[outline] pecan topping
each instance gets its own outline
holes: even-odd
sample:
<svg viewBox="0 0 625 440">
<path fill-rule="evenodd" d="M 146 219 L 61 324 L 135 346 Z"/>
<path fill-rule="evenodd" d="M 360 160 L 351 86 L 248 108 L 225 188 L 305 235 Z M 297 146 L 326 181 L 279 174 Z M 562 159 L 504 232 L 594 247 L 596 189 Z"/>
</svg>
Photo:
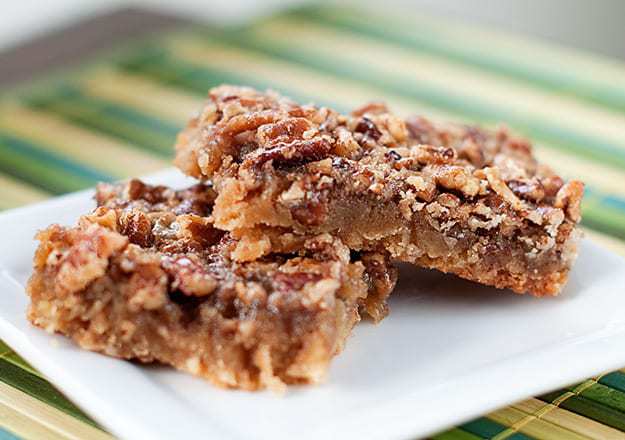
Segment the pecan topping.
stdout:
<svg viewBox="0 0 625 440">
<path fill-rule="evenodd" d="M 273 112 L 275 119 L 245 133 L 245 148 L 233 153 L 211 143 L 215 139 L 196 139 L 193 123 L 186 129 L 177 146 L 180 168 L 190 175 L 213 181 L 219 193 L 213 215 L 218 226 L 237 233 L 242 243 L 257 243 L 255 255 L 266 255 L 290 242 L 320 233 L 328 233 L 340 238 L 356 251 L 364 249 L 384 250 L 397 259 L 457 274 L 475 281 L 539 295 L 556 293 L 564 282 L 575 253 L 582 186 L 571 182 L 567 184 L 548 167 L 536 161 L 529 141 L 511 135 L 505 127 L 490 130 L 470 125 L 434 121 L 424 117 L 400 118 L 382 104 L 368 104 L 345 116 L 325 107 L 301 106 L 274 93 L 242 89 L 236 94 L 247 98 L 232 100 L 229 105 L 238 104 L 236 115 L 223 114 L 216 121 L 202 125 L 204 132 L 211 132 L 235 118 Z M 218 109 L 224 106 L 218 96 L 235 87 L 219 87 L 212 93 Z M 289 239 L 277 240 L 277 234 L 284 234 Z M 563 221 L 558 221 L 559 213 L 567 215 Z M 198 157 L 195 162 L 187 160 L 191 156 Z"/>
</svg>

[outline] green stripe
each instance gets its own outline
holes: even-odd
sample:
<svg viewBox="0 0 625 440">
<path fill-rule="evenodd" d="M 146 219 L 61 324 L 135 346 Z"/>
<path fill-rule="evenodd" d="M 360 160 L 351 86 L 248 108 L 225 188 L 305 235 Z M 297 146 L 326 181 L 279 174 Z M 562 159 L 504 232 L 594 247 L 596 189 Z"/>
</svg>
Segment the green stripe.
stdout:
<svg viewBox="0 0 625 440">
<path fill-rule="evenodd" d="M 518 432 L 516 432 L 512 434 L 505 437 L 508 440 L 533 440 L 533 437 L 531 437 L 522 433 Z"/>
<path fill-rule="evenodd" d="M 620 240 L 625 240 L 625 233 L 623 223 L 617 223 L 612 219 L 602 215 L 600 211 L 596 211 L 591 214 L 586 214 L 586 216 L 582 218 L 581 224 L 586 227 L 593 230 L 613 237 Z"/>
<path fill-rule="evenodd" d="M 0 339 L 0 354 L 4 354 L 12 352 L 12 350 L 5 342 Z"/>
<path fill-rule="evenodd" d="M 499 423 L 484 417 L 480 418 L 464 424 L 459 427 L 463 430 L 485 439 L 489 439 L 505 431 L 509 428 Z M 519 432 L 509 433 L 505 438 L 511 440 L 531 440 L 533 438 Z"/>
<path fill-rule="evenodd" d="M 85 188 L 93 185 L 99 181 L 111 181 L 112 177 L 96 171 L 46 151 L 37 149 L 35 145 L 28 142 L 0 132 L 0 171 L 38 187 L 54 194 L 60 194 Z"/>
<path fill-rule="evenodd" d="M 433 26 L 423 27 L 425 20 L 420 20 L 417 29 L 412 32 L 402 26 L 389 26 L 377 19 L 354 10 L 327 8 L 303 8 L 292 13 L 292 17 L 305 18 L 320 24 L 356 33 L 458 63 L 474 67 L 519 80 L 547 90 L 580 98 L 619 111 L 625 111 L 625 90 L 607 83 L 594 81 L 591 72 L 579 72 L 574 69 L 562 68 L 556 64 L 545 66 L 530 62 L 526 63 L 523 58 L 507 58 L 497 55 L 483 47 L 464 42 L 452 41 L 445 31 Z"/>
<path fill-rule="evenodd" d="M 621 431 L 625 431 L 625 412 L 614 409 L 603 404 L 581 396 L 572 396 L 567 398 L 559 404 L 559 407 L 570 411 Z M 552 403 L 569 390 L 565 389 L 546 394 L 538 397 L 540 399 L 547 402 Z"/>
<path fill-rule="evenodd" d="M 610 205 L 606 202 L 606 198 L 597 196 L 597 194 L 587 194 L 584 199 L 582 205 L 582 224 L 590 228 L 616 237 L 625 240 L 625 210 Z"/>
<path fill-rule="evenodd" d="M 566 399 L 560 406 L 560 407 L 588 418 L 622 431 L 625 431 L 625 413 L 608 408 L 603 405 L 581 397 L 576 396 Z"/>
<path fill-rule="evenodd" d="M 31 373 L 32 374 L 39 376 L 43 378 L 44 377 L 28 363 L 16 353 L 12 352 L 2 357 L 5 360 Z"/>
<path fill-rule="evenodd" d="M 6 344 L 0 339 L 0 358 L 12 363 L 19 367 L 24 369 L 36 375 L 41 376 L 36 370 L 16 353 Z"/>
<path fill-rule="evenodd" d="M 76 86 L 65 86 L 58 89 L 58 99 L 64 100 L 68 99 L 77 101 L 86 106 L 92 107 L 105 114 L 110 114 L 121 119 L 127 120 L 136 125 L 151 131 L 159 132 L 165 136 L 176 136 L 181 127 L 174 123 L 125 107 L 103 99 L 86 95 Z"/>
<path fill-rule="evenodd" d="M 594 384 L 581 392 L 580 396 L 594 401 L 611 408 L 625 413 L 625 393 L 611 388 L 602 384 Z"/>
<path fill-rule="evenodd" d="M 0 427 L 0 440 L 19 440 L 21 439 L 8 431 Z"/>
<path fill-rule="evenodd" d="M 279 84 L 258 79 L 250 71 L 248 75 L 236 73 L 194 64 L 181 59 L 163 49 L 151 47 L 145 49 L 140 57 L 131 57 L 120 62 L 117 67 L 130 73 L 143 75 L 166 85 L 180 88 L 200 96 L 205 96 L 210 88 L 226 83 L 245 84 L 260 89 L 264 89 L 270 87 L 301 102 L 307 102 L 314 99 L 321 105 L 331 106 L 341 111 L 347 109 L 335 103 L 324 100 L 319 100 L 317 95 L 304 94 L 299 91 L 285 88 Z"/>
<path fill-rule="evenodd" d="M 32 374 L 0 358 L 0 381 L 14 387 L 39 400 L 95 427 L 100 427 L 94 422 L 84 413 L 42 378 Z"/>
<path fill-rule="evenodd" d="M 170 123 L 102 99 L 87 96 L 83 94 L 76 88 L 63 87 L 48 95 L 28 98 L 27 104 L 35 108 L 54 113 L 76 124 L 123 140 L 134 146 L 165 156 L 171 156 L 173 152 L 173 145 L 177 134 L 180 128 Z"/>
<path fill-rule="evenodd" d="M 44 149 L 40 149 L 33 143 L 6 133 L 0 130 L 0 142 L 10 145 L 14 149 L 21 152 L 33 160 L 42 162 L 52 166 L 56 166 L 67 170 L 67 172 L 88 179 L 110 179 L 111 176 L 97 171 L 87 166 L 77 163 Z"/>
<path fill-rule="evenodd" d="M 602 384 L 625 393 L 625 373 L 618 371 L 607 374 L 598 381 Z"/>
<path fill-rule="evenodd" d="M 481 417 L 460 426 L 461 429 L 468 432 L 478 436 L 482 438 L 490 438 L 504 431 L 506 427 L 485 417 Z"/>
<path fill-rule="evenodd" d="M 483 438 L 458 428 L 456 428 L 451 430 L 435 435 L 430 438 L 433 440 L 480 440 Z"/>
<path fill-rule="evenodd" d="M 169 56 L 164 50 L 151 47 L 145 49 L 139 57 L 132 57 L 122 61 L 118 64 L 119 68 L 132 73 L 140 73 L 164 84 L 184 89 L 198 95 L 205 96 L 210 88 L 226 83 L 247 83 L 251 86 L 262 87 L 260 82 L 255 83 L 231 73 L 222 71 L 206 69 Z"/>
<path fill-rule="evenodd" d="M 543 142 L 547 146 L 569 152 L 573 152 L 592 160 L 621 169 L 625 169 L 625 147 L 613 143 L 598 137 L 572 131 L 517 112 L 511 109 L 494 106 L 469 96 L 465 96 L 425 84 L 412 82 L 409 76 L 403 76 L 398 72 L 391 74 L 374 71 L 371 62 L 358 65 L 341 61 L 309 49 L 303 45 L 293 45 L 263 41 L 254 34 L 253 27 L 225 33 L 216 33 L 206 29 L 201 33 L 206 38 L 231 44 L 301 65 L 339 77 L 348 79 L 376 87 L 390 93 L 430 105 L 471 121 L 487 124 L 492 124 L 505 121 L 521 133 Z"/>
</svg>

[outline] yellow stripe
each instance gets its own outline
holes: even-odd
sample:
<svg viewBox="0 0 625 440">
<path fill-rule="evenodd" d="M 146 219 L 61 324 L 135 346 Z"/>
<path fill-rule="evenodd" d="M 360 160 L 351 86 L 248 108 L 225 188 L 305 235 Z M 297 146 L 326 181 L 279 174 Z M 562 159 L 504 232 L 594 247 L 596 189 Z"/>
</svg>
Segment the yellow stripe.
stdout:
<svg viewBox="0 0 625 440">
<path fill-rule="evenodd" d="M 493 440 L 502 440 L 506 439 L 517 432 L 522 432 L 538 438 L 569 439 L 582 439 L 586 437 L 575 432 L 547 423 L 542 420 L 549 412 L 556 408 L 566 400 L 571 397 L 576 396 L 591 386 L 597 383 L 601 376 L 600 375 L 587 380 L 577 386 L 571 391 L 564 393 L 550 404 L 546 404 L 540 407 L 534 412 L 530 414 L 526 414 L 518 419 L 513 423 L 507 423 L 508 428 L 500 433 L 493 437 Z M 515 408 L 506 408 L 501 412 L 516 412 Z M 498 413 L 494 413 L 491 418 L 495 419 Z"/>
<path fill-rule="evenodd" d="M 515 426 L 514 428 L 510 428 L 493 437 L 492 440 L 502 440 L 508 438 L 516 432 L 520 432 L 529 436 L 540 439 L 567 440 L 587 440 L 591 438 L 540 419 L 528 414 L 513 407 L 507 407 L 487 415 L 487 417 L 492 420 L 505 426 Z M 516 425 L 523 421 L 522 426 L 516 426 Z"/>
<path fill-rule="evenodd" d="M 625 439 L 625 433 L 569 411 L 543 402 L 537 399 L 528 399 L 528 400 L 512 405 L 512 407 L 521 411 L 527 414 L 535 414 L 540 411 L 543 407 L 547 406 L 551 407 L 549 411 L 545 412 L 541 417 L 541 419 L 554 424 L 592 438 L 601 439 Z"/>
<path fill-rule="evenodd" d="M 95 120 L 99 121 L 99 124 L 115 130 L 116 135 L 136 138 L 137 135 L 141 137 L 143 142 L 150 142 L 143 145 L 145 147 L 162 146 L 166 142 L 173 145 L 173 140 L 170 135 L 154 130 L 138 128 L 136 122 L 127 120 L 119 114 L 108 114 L 89 104 L 84 105 L 68 100 L 60 100 L 56 99 L 53 103 L 54 112 L 58 111 L 70 117 Z"/>
<path fill-rule="evenodd" d="M 265 82 L 269 82 L 288 89 L 300 91 L 304 94 L 327 97 L 334 102 L 354 107 L 376 100 L 385 100 L 397 113 L 405 115 L 419 113 L 426 114 L 441 119 L 451 119 L 450 114 L 420 103 L 397 96 L 391 95 L 376 88 L 359 84 L 347 79 L 341 79 L 290 63 L 281 61 L 255 52 L 204 40 L 200 41 L 193 37 L 182 37 L 169 39 L 165 44 L 173 55 L 194 64 L 234 72 L 243 77 L 247 74 L 252 78 L 261 78 Z"/>
<path fill-rule="evenodd" d="M 3 108 L 0 112 L 0 128 L 10 132 L 19 137 L 33 141 L 42 149 L 62 154 L 72 159 L 108 173 L 119 178 L 150 173 L 168 166 L 168 162 L 157 158 L 153 155 L 141 152 L 127 144 L 116 140 L 110 137 L 81 128 L 53 115 L 14 104 Z"/>
<path fill-rule="evenodd" d="M 404 80 L 423 84 L 456 93 L 461 96 L 468 96 L 490 105 L 510 111 L 548 120 L 557 119 L 559 126 L 590 134 L 600 133 L 601 137 L 625 148 L 625 116 L 568 96 L 556 94 L 468 66 L 464 66 L 436 57 L 417 53 L 411 50 L 387 44 L 371 38 L 295 19 L 278 18 L 254 28 L 253 37 L 275 44 L 288 45 L 290 41 L 297 41 L 305 47 L 313 47 L 315 52 L 331 57 L 342 63 L 358 66 L 368 65 L 371 70 L 394 75 L 400 74 Z M 288 41 L 284 39 L 284 35 L 290 36 Z M 314 41 L 314 46 L 305 46 Z"/>
<path fill-rule="evenodd" d="M 51 196 L 42 190 L 33 187 L 26 183 L 17 180 L 12 177 L 2 174 L 0 174 L 0 188 L 2 188 L 0 195 L 0 208 L 5 209 L 16 207 L 43 200 Z"/>
<path fill-rule="evenodd" d="M 586 237 L 592 241 L 611 251 L 624 257 L 625 257 L 625 241 L 620 240 L 615 238 L 587 228 L 582 228 Z"/>
<path fill-rule="evenodd" d="M 98 440 L 113 440 L 112 436 L 57 409 L 8 385 L 0 382 L 0 404 L 4 405 L 20 415 L 10 419 L 6 426 L 18 435 L 23 435 L 15 428 L 18 428 L 31 438 L 53 438 L 79 440 L 83 439 Z M 29 429 L 45 429 L 57 437 L 36 436 L 34 431 L 29 433 Z M 31 424 L 25 424 L 24 418 L 31 419 Z"/>
<path fill-rule="evenodd" d="M 557 69 L 583 75 L 591 75 L 596 84 L 606 83 L 625 88 L 625 63 L 617 59 L 550 43 L 543 39 L 513 35 L 507 32 L 499 32 L 492 28 L 469 24 L 464 20 L 438 17 L 415 12 L 406 8 L 395 7 L 380 14 L 378 10 L 370 8 L 368 15 L 356 13 L 353 18 L 361 23 L 366 22 L 374 17 L 377 23 L 407 29 L 415 29 L 415 32 L 427 32 L 431 30 L 433 35 L 444 40 L 447 45 L 463 46 L 463 51 L 472 50 L 476 53 L 487 52 L 490 56 L 514 62 L 518 59 L 531 60 L 531 64 L 537 66 L 548 66 L 549 70 L 555 70 L 553 60 L 557 60 Z M 324 13 L 336 15 L 337 10 L 329 9 Z M 351 13 L 343 11 L 343 15 Z"/>
<path fill-rule="evenodd" d="M 101 68 L 86 75 L 79 81 L 82 91 L 90 95 L 116 102 L 123 105 L 133 107 L 145 113 L 155 115 L 183 126 L 192 115 L 201 107 L 203 100 L 180 90 L 161 85 L 145 78 L 108 69 Z"/>
<path fill-rule="evenodd" d="M 583 180 L 597 190 L 610 194 L 625 196 L 625 173 L 598 163 L 587 160 L 574 154 L 567 154 L 540 144 L 536 144 L 535 149 L 536 157 L 543 163 L 548 164 L 555 170 L 568 178 L 574 178 Z"/>
<path fill-rule="evenodd" d="M 10 407 L 0 403 L 0 426 L 15 435 L 24 440 L 38 440 L 42 439 L 51 440 L 69 440 L 69 438 L 49 429 L 20 412 L 16 411 Z"/>
<path fill-rule="evenodd" d="M 254 77 L 277 84 L 287 89 L 327 96 L 338 104 L 352 107 L 375 100 L 385 100 L 396 113 L 405 115 L 419 113 L 441 120 L 449 120 L 454 118 L 448 114 L 380 90 L 374 87 L 361 85 L 345 80 L 315 72 L 309 69 L 284 62 L 250 51 L 209 42 L 199 42 L 192 38 L 181 37 L 170 41 L 167 47 L 178 57 L 195 64 L 237 72 L 252 72 Z M 589 164 L 577 156 L 537 145 L 536 150 L 538 157 L 550 164 L 569 178 L 581 178 L 594 187 L 607 193 L 622 194 L 625 188 L 625 174 L 596 163 Z"/>
</svg>

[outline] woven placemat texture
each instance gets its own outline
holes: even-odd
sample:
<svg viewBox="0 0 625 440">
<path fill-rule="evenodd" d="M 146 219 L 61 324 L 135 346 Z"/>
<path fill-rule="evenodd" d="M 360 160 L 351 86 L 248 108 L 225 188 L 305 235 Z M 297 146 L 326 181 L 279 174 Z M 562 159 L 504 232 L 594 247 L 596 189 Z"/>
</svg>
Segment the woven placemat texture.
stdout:
<svg viewBox="0 0 625 440">
<path fill-rule="evenodd" d="M 36 56 L 21 57 L 5 76 L 0 105 L 0 209 L 8 209 L 108 181 L 149 173 L 170 165 L 174 137 L 189 116 L 200 107 L 208 88 L 224 82 L 246 84 L 260 88 L 272 88 L 301 101 L 311 101 L 345 110 L 371 100 L 384 100 L 400 114 L 416 113 L 492 126 L 501 122 L 535 141 L 537 155 L 564 175 L 584 179 L 588 188 L 583 207 L 584 229 L 591 238 L 625 257 L 625 65 L 615 61 L 428 17 L 329 7 L 296 9 L 233 30 L 186 24 L 160 17 L 149 27 L 150 14 L 124 11 L 127 23 L 133 13 L 144 28 L 161 31 L 135 39 L 91 56 L 89 60 L 28 81 L 15 81 L 31 75 Z M 625 370 L 606 374 L 510 406 L 432 437 L 438 439 L 625 439 Z M 5 344 L 0 343 L 0 440 L 20 438 L 111 438 Z M 91 24 L 92 36 L 73 50 L 94 53 L 109 32 L 96 32 Z M 51 58 L 41 68 L 67 63 L 67 52 Z M 79 37 L 54 36 L 62 43 Z M 36 45 L 42 54 L 51 52 Z M 0 64 L 7 65 L 7 53 Z"/>
</svg>

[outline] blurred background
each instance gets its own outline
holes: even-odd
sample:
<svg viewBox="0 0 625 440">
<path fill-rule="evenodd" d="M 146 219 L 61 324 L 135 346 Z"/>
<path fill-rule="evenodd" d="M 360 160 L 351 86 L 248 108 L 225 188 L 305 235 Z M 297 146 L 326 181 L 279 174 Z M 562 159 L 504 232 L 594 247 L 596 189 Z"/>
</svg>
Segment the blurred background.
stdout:
<svg viewBox="0 0 625 440">
<path fill-rule="evenodd" d="M 608 55 L 625 58 L 625 39 L 623 35 L 623 18 L 625 14 L 625 2 L 618 0 L 464 0 L 387 0 L 383 2 L 369 1 L 359 3 L 377 4 L 396 5 L 406 8 L 459 19 L 464 21 L 534 36 Z M 44 2 L 33 0 L 24 0 L 17 2 L 5 2 L 0 20 L 0 50 L 29 38 L 66 25 L 82 18 L 124 7 L 141 7 L 162 10 L 196 20 L 206 20 L 219 23 L 241 21 L 291 5 L 305 3 L 305 0 L 250 0 L 210 1 L 178 0 L 173 2 L 154 0 L 103 0 L 95 1 L 73 0 L 51 0 Z"/>
<path fill-rule="evenodd" d="M 3 2 L 0 18 L 0 211 L 114 180 L 148 174 L 171 166 L 172 146 L 179 130 L 202 104 L 208 89 L 225 82 L 275 89 L 301 101 L 327 105 L 344 112 L 369 100 L 384 100 L 399 114 L 419 113 L 432 117 L 488 126 L 504 124 L 533 141 L 535 154 L 566 177 L 586 181 L 582 225 L 588 237 L 625 257 L 625 0 L 401 0 L 337 2 L 265 0 L 192 1 L 124 0 L 21 0 Z M 575 388 L 557 390 L 491 413 L 435 437 L 440 440 L 471 440 L 492 438 L 553 439 L 625 438 L 625 369 L 605 375 L 579 396 Z M 0 392 L 0 439 L 41 439 L 111 438 L 0 340 L 0 382 L 10 385 L 17 396 L 9 406 Z"/>
</svg>

